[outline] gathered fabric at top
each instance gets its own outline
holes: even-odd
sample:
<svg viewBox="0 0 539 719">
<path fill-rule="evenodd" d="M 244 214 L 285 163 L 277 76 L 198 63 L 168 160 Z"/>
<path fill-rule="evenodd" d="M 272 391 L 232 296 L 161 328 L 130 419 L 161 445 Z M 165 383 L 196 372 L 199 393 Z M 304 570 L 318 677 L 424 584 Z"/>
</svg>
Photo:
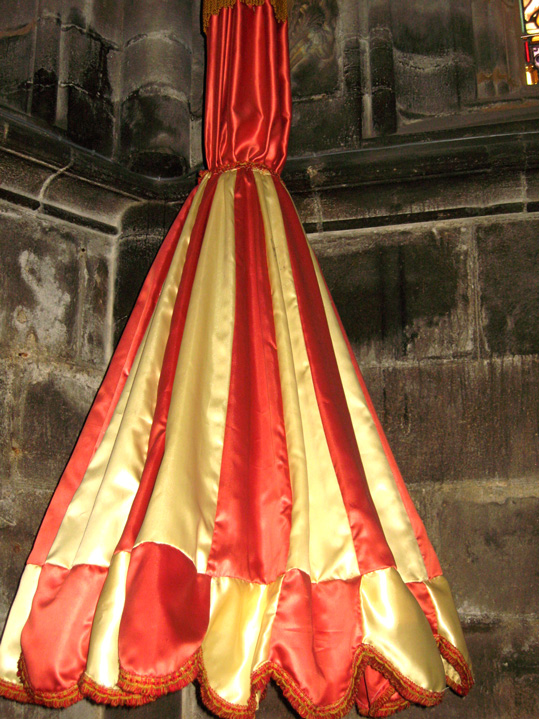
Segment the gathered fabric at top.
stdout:
<svg viewBox="0 0 539 719">
<path fill-rule="evenodd" d="M 150 270 L 79 439 L 43 521 L 25 568 L 0 646 L 0 695 L 20 701 L 64 708 L 86 697 L 113 705 L 137 706 L 198 680 L 206 707 L 223 718 L 253 719 L 269 680 L 277 682 L 294 708 L 306 719 L 339 719 L 354 705 L 363 716 L 384 717 L 415 702 L 428 707 L 441 701 L 447 686 L 465 695 L 473 684 L 469 657 L 451 593 L 426 532 L 407 491 L 317 263 L 280 174 L 285 162 L 291 115 L 287 22 L 277 22 L 275 1 L 208 3 L 205 146 L 208 168 L 171 227 Z"/>
</svg>

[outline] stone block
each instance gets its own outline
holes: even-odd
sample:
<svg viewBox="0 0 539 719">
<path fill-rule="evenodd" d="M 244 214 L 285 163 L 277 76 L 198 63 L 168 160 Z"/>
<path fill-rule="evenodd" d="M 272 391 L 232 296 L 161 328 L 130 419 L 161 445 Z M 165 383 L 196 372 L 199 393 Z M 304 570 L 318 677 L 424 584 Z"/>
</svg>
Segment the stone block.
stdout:
<svg viewBox="0 0 539 719">
<path fill-rule="evenodd" d="M 456 75 L 452 56 L 431 57 L 426 55 L 422 56 L 404 52 L 395 49 L 394 53 L 395 65 L 395 86 L 397 106 L 403 122 L 425 117 L 452 114 L 458 110 L 458 88 L 456 82 Z"/>
<path fill-rule="evenodd" d="M 149 234 L 143 237 L 139 236 L 124 240 L 120 242 L 118 254 L 115 290 L 114 297 L 114 328 L 115 344 L 119 338 L 134 305 L 139 292 L 153 260 L 163 240 L 163 236 L 159 234 L 153 235 Z"/>
<path fill-rule="evenodd" d="M 539 277 L 539 221 L 535 219 L 504 221 L 478 225 L 476 232 L 479 258 L 479 280 L 481 299 L 481 314 L 487 350 L 496 355 L 538 354 L 539 350 Z"/>
<path fill-rule="evenodd" d="M 539 467 L 539 453 L 537 439 L 539 435 L 539 419 L 537 411 L 539 400 L 539 363 L 536 358 L 519 358 L 496 361 L 469 361 L 421 362 L 416 365 L 400 364 L 390 368 L 364 367 L 365 377 L 383 426 L 406 481 L 410 483 L 453 481 L 489 479 L 515 480 L 536 475 Z"/>
<path fill-rule="evenodd" d="M 12 475 L 17 482 L 30 481 L 34 487 L 52 492 L 70 455 L 101 380 L 101 372 L 94 373 L 70 370 L 65 366 L 27 364 L 16 376 L 13 385 L 13 392 L 18 401 L 12 429 L 12 446 L 17 448 L 16 461 L 12 462 Z"/>
<path fill-rule="evenodd" d="M 0 346 L 7 355 L 23 358 L 24 362 L 47 358 L 54 358 L 101 368 L 106 361 L 110 350 L 109 285 L 111 242 L 106 236 L 58 222 L 37 218 L 27 211 L 20 209 L 0 214 L 2 252 L 5 271 L 0 275 Z"/>
<path fill-rule="evenodd" d="M 106 185 L 81 178 L 77 174 L 66 171 L 57 175 L 48 185 L 43 198 L 44 208 L 51 213 L 60 216 L 63 209 L 70 216 L 71 221 L 75 220 L 78 224 L 89 227 L 93 227 L 107 234 L 116 234 L 120 226 L 124 212 L 132 206 L 137 204 L 137 199 L 130 194 L 117 191 L 113 184 Z"/>
<path fill-rule="evenodd" d="M 63 25 L 67 27 L 71 26 L 84 31 L 88 28 L 90 15 L 91 15 L 91 7 L 93 0 L 69 0 L 69 2 L 60 5 Z"/>
<path fill-rule="evenodd" d="M 114 115 L 111 101 L 103 97 L 92 97 L 83 88 L 70 86 L 67 93 L 68 103 L 67 125 L 69 136 L 75 143 L 106 156 L 111 156 L 113 148 Z"/>
<path fill-rule="evenodd" d="M 478 497 L 481 487 L 471 488 L 465 495 L 456 489 L 433 497 L 435 520 L 439 525 L 440 542 L 437 550 L 442 566 L 449 576 L 456 604 L 464 614 L 475 617 L 534 614 L 539 594 L 539 574 L 535 569 L 539 564 L 539 495 L 511 497 L 511 493 L 520 490 L 509 483 L 505 488 L 505 495 L 495 487 L 489 495 L 488 487 L 483 490 L 484 497 Z M 536 477 L 527 489 L 532 492 Z"/>
<path fill-rule="evenodd" d="M 391 0 L 391 6 L 392 32 L 395 48 L 402 52 L 417 55 L 420 62 L 420 56 L 438 56 L 443 55 L 453 47 L 453 32 L 450 0 L 441 0 L 435 3 L 427 3 L 422 0 Z"/>
<path fill-rule="evenodd" d="M 330 230 L 334 227 L 345 229 L 381 224 L 386 225 L 457 218 L 477 217 L 514 210 L 517 205 L 523 207 L 524 201 L 521 172 L 500 167 L 494 172 L 470 173 L 474 166 L 487 161 L 487 148 L 476 147 L 471 149 L 467 158 L 451 156 L 450 151 L 441 153 L 425 168 L 421 167 L 421 154 L 416 159 L 417 164 L 414 181 L 391 182 L 391 174 L 397 179 L 404 166 L 400 163 L 414 162 L 410 157 L 389 164 L 381 163 L 379 183 L 358 186 L 356 182 L 371 179 L 369 173 L 374 169 L 361 165 L 356 168 L 355 183 L 329 188 L 319 194 L 325 228 Z M 468 163 L 468 170 L 465 174 L 461 172 L 464 163 Z M 435 176 L 439 173 L 450 174 L 451 178 Z"/>
<path fill-rule="evenodd" d="M 289 155 L 293 157 L 346 148 L 350 149 L 358 147 L 361 133 L 360 128 L 360 99 L 359 94 L 355 97 L 348 96 L 326 96 L 317 100 L 307 99 L 295 105 L 292 120 L 289 145 Z"/>
<path fill-rule="evenodd" d="M 3 4 L 0 25 L 2 31 L 12 31 L 25 29 L 25 26 L 35 20 L 36 6 L 35 0 L 20 0 L 15 3 L 9 2 Z"/>
<path fill-rule="evenodd" d="M 185 194 L 178 202 L 142 202 L 128 209 L 123 215 L 121 240 L 134 243 L 149 236 L 156 240 L 164 239 L 168 231 L 187 197 Z"/>
<path fill-rule="evenodd" d="M 165 97 L 167 89 L 186 100 L 190 95 L 191 75 L 191 58 L 189 48 L 179 42 L 167 37 L 143 36 L 129 44 L 125 50 L 123 58 L 124 63 L 122 96 L 125 98 L 145 87 L 154 85 L 154 92 L 160 91 Z"/>
<path fill-rule="evenodd" d="M 70 27 L 62 33 L 64 48 L 62 55 L 64 59 L 64 66 L 61 70 L 63 81 L 66 86 L 66 95 L 67 109 L 66 120 L 68 134 L 76 143 L 105 155 L 110 155 L 112 151 L 114 119 L 114 113 L 112 101 L 112 85 L 116 79 L 111 74 L 111 57 L 116 52 L 100 40 L 82 31 L 77 27 Z"/>
<path fill-rule="evenodd" d="M 0 514 L 0 627 L 2 627 L 16 592 L 25 563 L 34 542 L 34 538 L 52 494 L 52 490 L 46 491 L 36 488 L 31 481 L 24 483 L 19 483 L 3 478 L 1 483 Z"/>
<path fill-rule="evenodd" d="M 164 36 L 169 35 L 180 41 L 189 48 L 192 24 L 192 4 L 179 0 L 174 0 L 164 3 L 159 0 L 129 0 L 123 4 L 125 8 L 124 17 L 124 41 L 127 42 L 135 37 L 152 33 Z"/>
<path fill-rule="evenodd" d="M 323 272 L 349 337 L 361 362 L 408 358 L 420 359 L 471 354 L 474 348 L 474 320 L 468 278 L 469 236 L 458 228 L 446 227 L 439 230 L 416 229 L 386 232 L 383 239 L 379 234 L 366 233 L 333 246 L 329 243 L 316 245 Z"/>
<path fill-rule="evenodd" d="M 113 264 L 112 253 L 114 240 L 108 240 L 98 241 L 92 238 L 86 243 L 80 245 L 79 250 L 81 266 L 79 298 L 80 314 L 78 351 L 77 358 L 82 363 L 88 363 L 95 368 L 104 370 L 108 362 L 111 349 L 112 335 L 110 323 L 111 300 L 109 283 Z"/>
<path fill-rule="evenodd" d="M 466 638 L 473 664 L 476 683 L 468 696 L 463 699 L 448 691 L 441 705 L 428 710 L 428 717 L 435 719 L 497 719 L 533 719 L 539 715 L 539 695 L 537 688 L 539 681 L 539 636 L 536 623 L 525 619 L 517 619 L 505 622 L 495 620 L 490 624 L 471 624 L 465 627 Z M 402 715 L 407 719 L 425 719 L 426 711 L 415 706 Z"/>
<path fill-rule="evenodd" d="M 3 699 L 0 699 L 0 714 L 3 719 L 105 719 L 105 707 L 93 703 L 88 701 L 82 701 L 70 707 L 63 709 L 52 709 L 29 704 L 21 704 Z"/>
<path fill-rule="evenodd" d="M 5 31 L 0 38 L 0 65 L 2 69 L 0 80 L 0 97 L 4 104 L 25 112 L 27 107 L 33 69 L 31 65 L 33 46 L 33 27 L 31 23 L 23 28 Z"/>
<path fill-rule="evenodd" d="M 117 0 L 94 0 L 91 4 L 91 13 L 89 26 L 92 31 L 116 46 L 120 46 L 122 42 L 122 36 L 124 12 L 124 3 L 118 3 Z"/>
<path fill-rule="evenodd" d="M 371 98 L 372 108 L 372 129 L 375 135 L 386 135 L 395 132 L 397 128 L 396 99 L 395 90 L 384 87 L 379 87 L 373 90 Z"/>
<path fill-rule="evenodd" d="M 4 271 L 0 276 L 0 294 L 2 298 L 0 305 L 1 344 L 8 353 L 24 357 L 46 355 L 61 357 L 72 357 L 76 351 L 75 327 L 77 320 L 79 262 L 75 243 L 69 233 L 37 220 L 29 212 L 15 212 L 0 215 L 2 252 Z"/>
<path fill-rule="evenodd" d="M 190 154 L 189 140 L 190 114 L 187 103 L 175 96 L 163 95 L 161 88 L 145 88 L 145 90 L 133 94 L 123 103 L 121 113 L 122 122 L 121 131 L 121 160 L 133 171 L 154 177 L 178 177 L 186 171 Z"/>
<path fill-rule="evenodd" d="M 45 163 L 37 163 L 30 159 L 19 154 L 4 151 L 0 151 L 0 169 L 2 180 L 2 190 L 32 198 L 37 204 L 43 186 L 58 169 Z M 7 205 L 3 215 L 6 217 Z M 13 212 L 22 211 L 13 208 Z"/>
<path fill-rule="evenodd" d="M 182 711 L 182 692 L 175 692 L 159 698 L 155 701 L 139 707 L 128 708 L 126 707 L 104 707 L 104 712 L 103 719 L 162 719 L 169 718 L 181 719 L 185 717 L 189 719 L 195 719 L 195 715 L 185 715 Z"/>
<path fill-rule="evenodd" d="M 11 440 L 12 428 L 12 422 L 14 398 L 12 393 L 13 373 L 13 368 L 10 362 L 0 360 L 0 489 L 3 483 L 10 476 L 12 457 L 14 453 Z M 0 497 L 0 530 L 10 525 L 12 521 L 10 512 L 3 507 L 2 500 Z"/>
<path fill-rule="evenodd" d="M 31 111 L 33 116 L 37 116 L 46 121 L 49 125 L 53 125 L 56 119 L 57 99 L 59 75 L 59 63 L 61 36 L 61 25 L 60 18 L 46 15 L 39 19 L 36 35 L 36 54 L 34 64 Z"/>
</svg>

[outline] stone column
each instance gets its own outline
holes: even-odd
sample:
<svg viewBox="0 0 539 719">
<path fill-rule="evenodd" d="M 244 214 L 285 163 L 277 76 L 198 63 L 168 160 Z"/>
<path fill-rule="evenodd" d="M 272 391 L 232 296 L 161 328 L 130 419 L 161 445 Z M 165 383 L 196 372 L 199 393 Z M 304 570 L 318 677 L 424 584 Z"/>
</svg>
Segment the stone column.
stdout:
<svg viewBox="0 0 539 719">
<path fill-rule="evenodd" d="M 191 55 L 192 3 L 181 0 L 126 0 L 124 7 L 124 46 L 120 120 L 121 128 L 119 147 L 119 160 L 135 171 L 157 177 L 169 177 L 181 175 L 189 167 L 190 147 L 190 118 L 189 99 L 191 79 Z"/>
</svg>

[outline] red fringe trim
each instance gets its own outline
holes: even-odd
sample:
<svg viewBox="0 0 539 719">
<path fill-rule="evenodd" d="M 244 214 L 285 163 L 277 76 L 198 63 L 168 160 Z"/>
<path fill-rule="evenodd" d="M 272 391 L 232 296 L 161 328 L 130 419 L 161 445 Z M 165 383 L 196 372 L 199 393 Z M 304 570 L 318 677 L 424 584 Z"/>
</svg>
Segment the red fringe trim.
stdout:
<svg viewBox="0 0 539 719">
<path fill-rule="evenodd" d="M 30 699 L 30 702 L 52 708 L 66 708 L 80 701 L 83 697 L 79 689 L 78 684 L 58 692 L 51 692 L 38 690 L 34 689 L 30 682 L 25 661 L 21 653 L 18 664 L 18 674 Z"/>
<path fill-rule="evenodd" d="M 24 686 L 7 681 L 0 678 L 0 695 L 7 699 L 14 700 L 23 703 L 32 703 L 34 702 Z"/>
<path fill-rule="evenodd" d="M 460 677 L 462 683 L 458 684 L 446 674 L 446 681 L 449 687 L 459 695 L 464 696 L 470 691 L 474 684 L 474 680 L 473 675 L 469 666 L 460 652 L 443 636 L 436 634 L 435 637 L 441 656 L 456 670 Z"/>
<path fill-rule="evenodd" d="M 121 668 L 117 688 L 111 689 L 98 684 L 85 673 L 78 684 L 60 692 L 45 692 L 35 690 L 30 684 L 25 663 L 22 655 L 19 661 L 19 675 L 23 684 L 19 686 L 0 679 L 0 695 L 22 702 L 41 704 L 49 707 L 60 708 L 69 706 L 86 697 L 100 703 L 115 706 L 139 706 L 153 701 L 160 696 L 183 688 L 196 679 L 199 683 L 203 702 L 209 710 L 224 719 L 254 719 L 260 698 L 264 696 L 267 685 L 272 678 L 276 682 L 295 711 L 307 719 L 339 719 L 349 712 L 355 701 L 358 683 L 368 665 L 379 672 L 390 682 L 391 688 L 382 694 L 369 708 L 366 715 L 364 707 L 358 705 L 359 714 L 372 717 L 385 717 L 407 708 L 412 703 L 428 706 L 434 706 L 442 701 L 444 693 L 425 690 L 414 683 L 396 669 L 388 659 L 372 646 L 363 644 L 358 649 L 354 659 L 352 677 L 345 695 L 332 705 L 317 706 L 283 669 L 273 662 L 267 662 L 254 672 L 251 678 L 251 694 L 247 705 L 231 704 L 218 695 L 209 684 L 204 664 L 202 649 L 198 650 L 180 670 L 165 676 L 142 676 L 130 673 Z M 455 668 L 462 680 L 458 685 L 447 676 L 447 684 L 460 695 L 466 694 L 473 684 L 472 674 L 462 655 L 449 641 L 440 635 L 435 636 L 441 655 Z"/>
<path fill-rule="evenodd" d="M 127 693 L 119 689 L 113 689 L 100 685 L 88 675 L 84 674 L 79 682 L 79 688 L 84 697 L 88 698 L 99 704 L 106 704 L 114 707 L 119 706 L 140 706 L 147 703 L 153 699 L 134 693 Z"/>
</svg>

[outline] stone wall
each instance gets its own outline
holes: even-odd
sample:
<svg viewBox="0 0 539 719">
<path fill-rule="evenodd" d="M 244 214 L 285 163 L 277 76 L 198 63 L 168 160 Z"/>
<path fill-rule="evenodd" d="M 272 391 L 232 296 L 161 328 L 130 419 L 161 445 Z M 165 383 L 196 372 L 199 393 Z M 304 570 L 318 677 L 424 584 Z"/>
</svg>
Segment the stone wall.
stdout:
<svg viewBox="0 0 539 719">
<path fill-rule="evenodd" d="M 451 695 L 428 716 L 503 719 L 535 719 L 539 714 L 539 633 L 537 628 L 539 500 L 539 284 L 538 91 L 523 85 L 517 3 L 513 0 L 406 0 L 299 0 L 293 4 L 290 26 L 294 118 L 285 180 L 291 190 L 363 370 L 390 442 L 453 588 L 474 661 L 477 685 L 465 701 Z M 5 617 L 35 532 L 156 249 L 193 182 L 201 160 L 203 53 L 198 3 L 91 0 L 0 0 L 0 240 L 4 260 L 0 289 L 0 616 Z M 191 689 L 136 710 L 101 708 L 85 702 L 62 713 L 0 702 L 0 714 L 7 719 L 102 719 L 204 716 Z M 291 715 L 273 689 L 260 710 L 261 718 Z M 403 717 L 424 714 L 412 708 Z"/>
</svg>

